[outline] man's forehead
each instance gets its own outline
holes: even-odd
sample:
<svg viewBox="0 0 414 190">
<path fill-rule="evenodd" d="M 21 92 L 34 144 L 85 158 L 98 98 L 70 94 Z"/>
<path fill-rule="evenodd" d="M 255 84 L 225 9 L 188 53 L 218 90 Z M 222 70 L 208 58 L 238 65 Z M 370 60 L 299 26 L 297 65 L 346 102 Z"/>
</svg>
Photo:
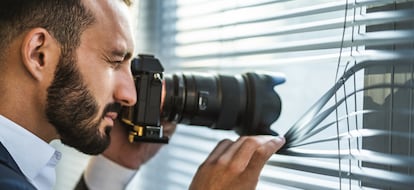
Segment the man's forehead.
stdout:
<svg viewBox="0 0 414 190">
<path fill-rule="evenodd" d="M 127 6 L 123 1 L 119 0 L 101 0 L 97 1 L 93 0 L 83 0 L 88 4 L 85 4 L 86 7 L 91 10 L 92 14 L 96 17 L 96 21 L 100 24 L 108 25 L 108 27 L 121 27 L 123 28 L 127 26 L 129 27 L 131 24 L 129 8 Z"/>
<path fill-rule="evenodd" d="M 120 0 L 82 0 L 82 1 L 86 8 L 88 8 L 97 17 L 110 17 L 115 15 L 120 12 L 123 12 L 122 8 L 123 9 L 128 6 L 122 1 Z"/>
<path fill-rule="evenodd" d="M 85 6 L 89 8 L 96 18 L 96 22 L 91 28 L 95 28 L 96 33 L 96 37 L 100 36 L 99 34 L 107 36 L 105 37 L 101 36 L 102 38 L 98 40 L 103 42 L 106 41 L 110 42 L 109 46 L 116 46 L 122 49 L 133 49 L 133 40 L 131 23 L 129 16 L 129 10 L 126 4 L 121 0 L 98 0 L 100 1 L 92 0 L 84 0 Z M 125 40 L 117 41 L 113 41 L 117 37 Z M 121 47 L 118 46 L 121 45 Z"/>
</svg>

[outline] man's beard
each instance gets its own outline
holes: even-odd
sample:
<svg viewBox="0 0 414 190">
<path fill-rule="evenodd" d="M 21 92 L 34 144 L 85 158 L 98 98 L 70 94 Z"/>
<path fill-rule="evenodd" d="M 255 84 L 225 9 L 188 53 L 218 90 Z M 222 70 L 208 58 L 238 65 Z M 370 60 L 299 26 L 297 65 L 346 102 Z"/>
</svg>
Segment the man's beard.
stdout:
<svg viewBox="0 0 414 190">
<path fill-rule="evenodd" d="M 102 123 L 104 116 L 107 112 L 118 112 L 121 107 L 119 103 L 108 104 L 105 108 L 103 113 L 99 116 L 99 105 L 85 84 L 73 56 L 61 55 L 59 64 L 56 69 L 54 80 L 48 90 L 46 109 L 46 114 L 50 123 L 55 127 L 60 136 L 61 142 L 75 148 L 84 153 L 94 155 L 102 153 L 109 145 L 110 141 L 110 136 L 111 126 L 105 126 L 105 132 L 101 133 L 98 126 Z"/>
</svg>

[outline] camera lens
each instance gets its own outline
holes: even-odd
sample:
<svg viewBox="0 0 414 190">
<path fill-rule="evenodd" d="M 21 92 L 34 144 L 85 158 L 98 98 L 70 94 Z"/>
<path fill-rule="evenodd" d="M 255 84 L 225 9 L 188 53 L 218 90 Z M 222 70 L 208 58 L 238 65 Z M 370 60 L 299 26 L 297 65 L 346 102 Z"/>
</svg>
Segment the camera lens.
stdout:
<svg viewBox="0 0 414 190">
<path fill-rule="evenodd" d="M 266 74 L 248 73 L 234 76 L 214 74 L 186 73 L 165 75 L 165 87 L 166 93 L 161 117 L 169 121 L 173 121 L 184 124 L 192 125 L 207 126 L 214 129 L 234 130 L 240 135 L 253 135 L 268 134 L 277 135 L 268 127 L 280 116 L 281 106 L 281 100 L 273 88 L 276 84 L 274 78 Z"/>
<path fill-rule="evenodd" d="M 233 130 L 240 135 L 278 135 L 269 128 L 279 117 L 281 110 L 281 101 L 274 89 L 275 86 L 284 82 L 285 78 L 279 74 L 274 73 L 270 74 L 248 73 L 233 76 L 229 75 L 194 73 L 178 73 L 164 76 L 164 86 L 165 92 L 164 103 L 160 114 L 161 95 L 163 88 L 162 81 L 164 69 L 158 59 L 151 55 L 140 54 L 131 61 L 131 68 L 137 93 L 137 102 L 134 106 L 124 107 L 121 112 L 120 122 L 129 129 L 129 142 L 138 141 L 168 143 L 168 137 L 163 135 L 159 119 L 190 125 L 206 126 L 215 129 Z"/>
</svg>

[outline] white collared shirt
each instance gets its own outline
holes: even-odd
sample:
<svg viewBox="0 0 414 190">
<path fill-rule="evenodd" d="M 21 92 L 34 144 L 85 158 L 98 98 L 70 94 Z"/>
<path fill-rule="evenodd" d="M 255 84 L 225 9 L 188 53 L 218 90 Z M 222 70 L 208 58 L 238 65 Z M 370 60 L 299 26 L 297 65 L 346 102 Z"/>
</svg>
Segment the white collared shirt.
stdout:
<svg viewBox="0 0 414 190">
<path fill-rule="evenodd" d="M 56 167 L 58 162 L 61 158 L 61 153 L 47 143 L 24 128 L 5 117 L 0 114 L 0 140 L 11 155 L 23 173 L 32 184 L 39 190 L 44 190 L 53 189 L 56 181 Z M 85 180 L 89 189 L 93 190 L 120 189 L 131 189 L 131 184 L 129 183 L 137 171 L 125 168 L 113 162 L 101 155 L 92 158 L 85 172 Z"/>
<path fill-rule="evenodd" d="M 49 144 L 22 127 L 1 115 L 0 116 L 0 125 L 1 131 L 0 136 L 0 140 L 11 155 L 23 173 L 32 184 L 38 189 L 52 189 L 56 180 L 56 175 L 55 168 L 61 157 L 61 153 L 56 150 Z"/>
</svg>

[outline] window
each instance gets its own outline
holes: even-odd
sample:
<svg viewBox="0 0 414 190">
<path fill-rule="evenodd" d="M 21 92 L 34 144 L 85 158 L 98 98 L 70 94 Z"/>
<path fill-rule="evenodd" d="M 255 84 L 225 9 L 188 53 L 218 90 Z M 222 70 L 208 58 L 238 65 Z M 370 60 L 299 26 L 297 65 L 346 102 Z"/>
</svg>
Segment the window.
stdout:
<svg viewBox="0 0 414 190">
<path fill-rule="evenodd" d="M 313 121 L 316 128 L 324 128 L 320 132 L 310 136 L 305 136 L 308 143 L 352 132 L 361 136 L 342 141 L 332 140 L 328 142 L 303 145 L 303 150 L 314 150 L 314 152 L 295 152 L 309 155 L 292 157 L 274 156 L 263 171 L 258 189 L 320 189 L 361 188 L 361 186 L 376 188 L 396 187 L 403 188 L 408 186 L 393 186 L 392 182 L 398 183 L 401 178 L 391 181 L 361 173 L 366 170 L 378 174 L 369 169 L 378 168 L 395 168 L 387 171 L 398 171 L 400 167 L 389 164 L 380 167 L 372 166 L 371 161 L 363 158 L 349 159 L 349 157 L 368 156 L 363 153 L 358 154 L 350 151 L 366 149 L 388 152 L 372 147 L 381 137 L 369 137 L 363 134 L 363 129 L 380 129 L 376 124 L 381 114 L 361 113 L 373 109 L 374 104 L 368 100 L 385 102 L 385 96 L 398 89 L 387 87 L 368 89 L 377 84 L 382 84 L 387 80 L 402 83 L 403 99 L 394 95 L 394 103 L 385 113 L 397 115 L 382 122 L 391 124 L 385 126 L 403 126 L 410 136 L 403 141 L 405 155 L 409 163 L 413 161 L 411 132 L 413 115 L 412 64 L 413 43 L 413 7 L 411 2 L 401 1 L 383 1 L 365 0 L 351 1 L 263 0 L 223 1 L 215 0 L 178 0 L 174 1 L 140 1 L 142 18 L 138 38 L 141 42 L 142 52 L 156 54 L 165 66 L 167 72 L 218 72 L 228 74 L 237 74 L 253 70 L 261 70 L 285 73 L 287 80 L 286 84 L 276 87 L 276 91 L 281 95 L 283 107 L 281 117 L 272 125 L 272 129 L 284 134 L 300 121 L 307 122 L 308 129 Z M 180 126 L 170 145 L 147 166 L 148 171 L 141 174 L 144 189 L 186 189 L 194 172 L 217 142 L 223 138 L 238 138 L 233 132 L 212 130 L 200 127 Z M 332 91 L 332 96 L 323 104 L 318 99 L 331 89 L 346 71 L 358 64 L 378 60 L 387 63 L 389 68 L 383 69 L 376 67 L 358 70 L 350 75 L 349 79 Z M 334 107 L 330 112 L 324 114 L 320 122 L 316 121 L 317 116 L 308 113 L 313 103 L 322 104 L 320 113 Z M 393 133 L 387 132 L 387 141 L 393 148 L 394 153 L 399 152 L 395 146 L 400 145 Z M 323 158 L 321 150 L 334 150 L 333 156 L 342 158 L 331 159 Z M 400 68 L 394 63 L 396 59 L 405 61 L 406 65 Z M 401 118 L 396 114 L 405 109 L 404 123 L 399 123 Z M 404 172 L 412 181 L 412 168 Z M 311 116 L 311 121 L 300 120 L 306 115 Z M 387 182 L 377 184 L 373 181 L 381 179 Z M 341 150 L 342 156 L 336 156 L 335 150 Z M 156 178 L 159 185 L 150 182 Z M 388 127 L 388 131 L 399 131 Z M 156 170 L 163 171 L 162 177 Z M 299 136 L 297 131 L 294 136 Z"/>
<path fill-rule="evenodd" d="M 413 1 L 402 0 L 233 0 L 140 0 L 138 11 L 137 43 L 139 52 L 155 54 L 165 66 L 167 73 L 184 72 L 218 72 L 231 75 L 258 70 L 284 73 L 287 79 L 286 83 L 275 88 L 282 100 L 282 113 L 279 119 L 271 126 L 273 130 L 290 138 L 291 148 L 286 150 L 283 155 L 274 155 L 262 171 L 258 189 L 410 189 L 414 184 L 413 170 L 414 162 L 413 154 L 414 82 L 414 11 Z M 170 190 L 187 189 L 193 175 L 209 153 L 220 140 L 226 138 L 237 139 L 237 135 L 231 131 L 212 130 L 205 127 L 179 126 L 169 145 L 165 146 L 157 156 L 142 168 L 135 180 L 138 189 L 165 189 Z"/>
</svg>

